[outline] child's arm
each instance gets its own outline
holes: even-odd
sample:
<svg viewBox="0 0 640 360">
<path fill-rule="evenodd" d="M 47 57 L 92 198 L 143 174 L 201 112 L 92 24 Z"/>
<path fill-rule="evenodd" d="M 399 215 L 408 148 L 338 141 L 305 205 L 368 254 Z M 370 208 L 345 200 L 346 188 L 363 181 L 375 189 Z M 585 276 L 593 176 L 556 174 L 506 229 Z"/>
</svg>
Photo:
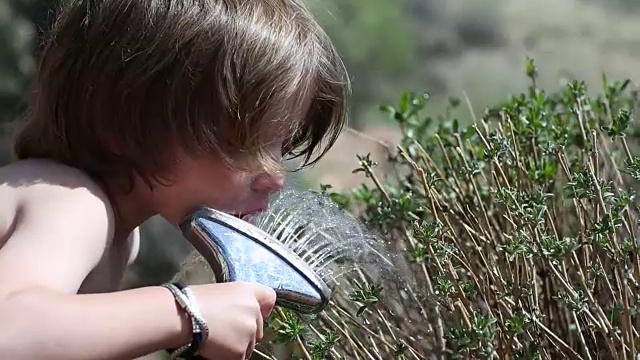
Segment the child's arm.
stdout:
<svg viewBox="0 0 640 360">
<path fill-rule="evenodd" d="M 170 292 L 163 288 L 149 288 L 104 295 L 74 295 L 87 275 L 100 260 L 113 235 L 113 213 L 103 193 L 87 179 L 70 171 L 59 169 L 51 173 L 48 183 L 33 185 L 20 189 L 4 189 L 7 194 L 13 193 L 18 200 L 13 203 L 15 211 L 3 211 L 4 217 L 12 213 L 12 218 L 3 220 L 14 225 L 8 240 L 0 250 L 0 354 L 9 359 L 46 359 L 129 358 L 159 349 L 179 346 L 189 340 L 190 326 L 185 317 L 180 315 Z"/>
<path fill-rule="evenodd" d="M 75 295 L 84 279 L 100 260 L 113 234 L 113 214 L 104 197 L 90 182 L 80 181 L 75 176 L 68 179 L 63 177 L 52 184 L 40 184 L 21 189 L 18 204 L 9 222 L 15 225 L 10 237 L 0 250 L 0 354 L 6 359 L 115 359 L 132 358 L 167 348 L 174 348 L 190 342 L 191 322 L 179 311 L 169 290 L 157 286 L 108 294 Z M 193 287 L 203 315 L 211 330 L 207 341 L 202 347 L 203 356 L 221 354 L 220 358 L 243 358 L 244 353 L 251 350 L 256 339 L 261 337 L 262 317 L 268 315 L 276 298 L 273 292 L 255 285 L 241 284 L 219 284 Z"/>
<path fill-rule="evenodd" d="M 159 287 L 148 287 L 109 294 L 67 295 L 44 288 L 25 290 L 8 297 L 0 307 L 0 353 L 8 359 L 20 360 L 25 359 L 132 359 L 164 348 L 176 348 L 190 341 L 190 323 L 187 317 L 180 314 L 169 291 Z"/>
</svg>

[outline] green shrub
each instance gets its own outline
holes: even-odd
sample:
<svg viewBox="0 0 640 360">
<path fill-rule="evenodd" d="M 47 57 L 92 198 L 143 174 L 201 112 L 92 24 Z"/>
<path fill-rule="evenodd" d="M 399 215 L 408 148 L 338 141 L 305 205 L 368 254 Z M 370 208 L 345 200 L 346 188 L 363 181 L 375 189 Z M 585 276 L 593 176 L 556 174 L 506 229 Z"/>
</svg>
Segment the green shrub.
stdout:
<svg viewBox="0 0 640 360">
<path fill-rule="evenodd" d="M 410 287 L 404 291 L 402 283 L 369 278 L 362 273 L 341 283 L 329 308 L 313 319 L 303 319 L 287 311 L 278 311 L 270 323 L 275 343 L 291 343 L 289 358 L 319 359 L 499 358 L 532 359 L 557 359 L 634 358 L 637 347 L 640 268 L 637 239 L 638 204 L 635 194 L 640 178 L 640 157 L 633 155 L 639 133 L 632 120 L 637 104 L 635 92 L 628 89 L 630 81 L 611 83 L 604 79 L 604 90 L 596 96 L 589 98 L 585 84 L 575 80 L 558 93 L 548 93 L 536 87 L 536 67 L 529 59 L 526 72 L 533 82 L 528 91 L 488 110 L 472 124 L 464 126 L 449 115 L 435 120 L 422 115 L 429 97 L 410 93 L 403 94 L 398 105 L 380 108 L 399 124 L 404 136 L 400 144 L 389 151 L 388 160 L 360 156 L 360 171 L 372 182 L 345 193 L 333 193 L 328 185 L 321 189 L 402 250 L 402 261 L 394 260 Z M 377 174 L 375 161 L 391 161 L 394 171 Z M 451 100 L 452 108 L 460 105 L 458 100 Z"/>
</svg>

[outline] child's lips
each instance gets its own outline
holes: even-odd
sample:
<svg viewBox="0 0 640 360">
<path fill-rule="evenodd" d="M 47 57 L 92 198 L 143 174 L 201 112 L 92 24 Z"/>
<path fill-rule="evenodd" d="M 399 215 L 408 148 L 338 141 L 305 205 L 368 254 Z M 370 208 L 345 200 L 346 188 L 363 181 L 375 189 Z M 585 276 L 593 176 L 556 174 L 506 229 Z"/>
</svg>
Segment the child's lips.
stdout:
<svg viewBox="0 0 640 360">
<path fill-rule="evenodd" d="M 242 219 L 248 216 L 253 215 L 258 213 L 263 212 L 266 210 L 266 206 L 262 206 L 264 207 L 261 207 L 246 211 L 237 213 L 233 213 L 232 215 L 241 219 Z"/>
</svg>

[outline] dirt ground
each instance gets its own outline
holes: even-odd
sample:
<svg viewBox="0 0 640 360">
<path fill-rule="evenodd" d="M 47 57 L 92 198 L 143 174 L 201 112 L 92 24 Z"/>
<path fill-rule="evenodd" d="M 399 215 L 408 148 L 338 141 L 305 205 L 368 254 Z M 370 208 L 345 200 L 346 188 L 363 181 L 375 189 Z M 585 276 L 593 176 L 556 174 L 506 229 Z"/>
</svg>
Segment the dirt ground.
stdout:
<svg viewBox="0 0 640 360">
<path fill-rule="evenodd" d="M 337 142 L 321 161 L 312 168 L 306 170 L 302 173 L 305 178 L 316 184 L 330 184 L 335 189 L 341 191 L 356 187 L 363 182 L 368 182 L 362 173 L 352 174 L 353 170 L 359 167 L 357 155 L 365 155 L 370 152 L 372 160 L 378 163 L 376 170 L 382 173 L 386 170 L 388 165 L 386 158 L 388 149 L 393 150 L 401 138 L 399 131 L 393 127 L 382 125 L 371 125 L 360 131 L 349 129 L 343 132 Z"/>
</svg>

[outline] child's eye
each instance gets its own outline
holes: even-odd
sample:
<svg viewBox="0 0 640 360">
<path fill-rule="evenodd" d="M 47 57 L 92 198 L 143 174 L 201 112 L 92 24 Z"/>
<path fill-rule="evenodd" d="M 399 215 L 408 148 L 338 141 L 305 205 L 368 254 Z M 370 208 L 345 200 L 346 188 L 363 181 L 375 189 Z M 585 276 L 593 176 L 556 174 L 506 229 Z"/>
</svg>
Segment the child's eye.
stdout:
<svg viewBox="0 0 640 360">
<path fill-rule="evenodd" d="M 293 149 L 290 141 L 284 141 L 281 147 L 281 156 L 285 157 L 290 154 Z"/>
</svg>

